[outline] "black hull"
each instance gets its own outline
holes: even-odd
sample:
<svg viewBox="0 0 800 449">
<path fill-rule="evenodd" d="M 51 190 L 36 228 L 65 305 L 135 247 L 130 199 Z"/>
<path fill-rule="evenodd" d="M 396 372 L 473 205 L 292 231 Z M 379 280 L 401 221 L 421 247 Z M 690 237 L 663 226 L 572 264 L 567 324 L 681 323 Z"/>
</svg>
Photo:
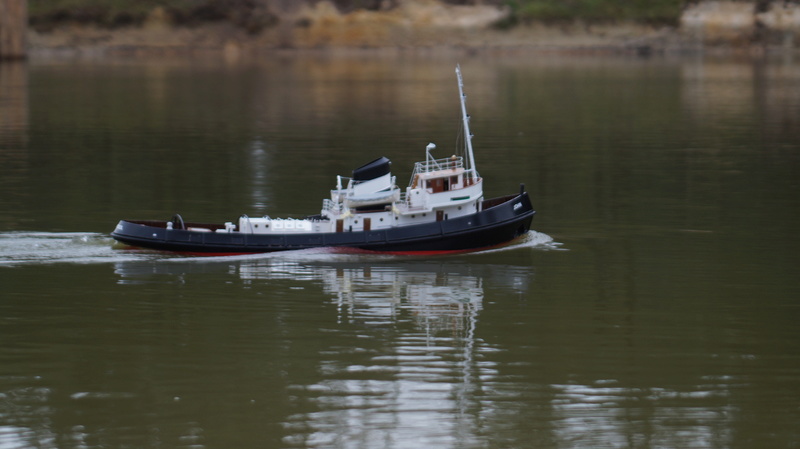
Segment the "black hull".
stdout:
<svg viewBox="0 0 800 449">
<path fill-rule="evenodd" d="M 439 252 L 472 250 L 500 245 L 528 232 L 535 212 L 525 191 L 520 194 L 497 198 L 485 201 L 481 212 L 471 215 L 443 221 L 378 230 L 358 232 L 280 234 L 273 235 L 261 234 L 203 232 L 166 228 L 166 222 L 121 220 L 111 235 L 117 241 L 132 246 L 173 252 L 203 254 L 234 254 L 257 253 L 327 247 L 341 247 L 383 252 Z M 214 230 L 222 227 L 217 225 L 187 223 L 186 227 L 197 226 Z"/>
</svg>

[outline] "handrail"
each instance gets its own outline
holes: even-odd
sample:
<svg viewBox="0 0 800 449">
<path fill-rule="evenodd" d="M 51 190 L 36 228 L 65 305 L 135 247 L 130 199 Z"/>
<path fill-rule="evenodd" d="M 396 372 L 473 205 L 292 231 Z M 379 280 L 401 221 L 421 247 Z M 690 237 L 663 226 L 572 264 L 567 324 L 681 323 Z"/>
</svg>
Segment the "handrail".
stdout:
<svg viewBox="0 0 800 449">
<path fill-rule="evenodd" d="M 430 172 L 451 169 L 463 168 L 463 157 L 447 158 L 437 159 L 428 161 L 418 162 L 415 163 L 415 174 L 420 173 L 428 173 Z"/>
<path fill-rule="evenodd" d="M 337 213 L 341 211 L 341 203 L 333 201 L 334 200 L 328 199 L 324 199 L 323 202 L 322 210 L 325 211 L 329 211 Z"/>
<path fill-rule="evenodd" d="M 461 168 L 464 168 L 464 157 L 450 157 L 446 158 L 432 160 L 428 160 L 415 163 L 410 182 L 409 181 L 409 186 L 413 185 L 414 181 L 419 174 L 448 170 L 453 170 Z"/>
</svg>

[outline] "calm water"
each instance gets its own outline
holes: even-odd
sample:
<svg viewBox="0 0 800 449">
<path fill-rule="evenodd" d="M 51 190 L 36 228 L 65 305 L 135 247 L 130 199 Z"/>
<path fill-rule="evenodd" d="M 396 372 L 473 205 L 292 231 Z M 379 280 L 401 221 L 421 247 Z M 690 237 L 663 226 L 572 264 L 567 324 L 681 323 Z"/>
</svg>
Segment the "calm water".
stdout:
<svg viewBox="0 0 800 449">
<path fill-rule="evenodd" d="M 761 63 L 702 60 L 555 59 L 526 57 L 462 58 L 480 172 L 489 197 L 514 192 L 525 182 L 537 209 L 533 232 L 510 248 L 454 257 L 410 258 L 311 251 L 228 258 L 184 258 L 115 249 L 107 236 L 119 218 L 167 218 L 178 211 L 188 220 L 233 220 L 241 214 L 287 216 L 316 213 L 337 175 L 384 154 L 403 185 L 430 140 L 438 144 L 440 157 L 452 153 L 459 127 L 453 58 L 285 58 L 256 63 L 227 64 L 207 61 L 47 62 L 0 66 L 0 448 L 800 448 L 800 236 L 800 62 Z"/>
</svg>

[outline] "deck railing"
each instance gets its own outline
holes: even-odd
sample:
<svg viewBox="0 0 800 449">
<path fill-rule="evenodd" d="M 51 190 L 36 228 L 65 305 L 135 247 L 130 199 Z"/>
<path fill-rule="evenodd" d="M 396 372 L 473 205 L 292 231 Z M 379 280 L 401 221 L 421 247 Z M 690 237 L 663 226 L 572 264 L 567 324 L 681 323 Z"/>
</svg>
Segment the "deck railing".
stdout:
<svg viewBox="0 0 800 449">
<path fill-rule="evenodd" d="M 337 214 L 341 212 L 342 203 L 333 201 L 334 200 L 328 199 L 324 199 L 323 201 L 322 210 L 325 211 L 329 211 Z"/>
<path fill-rule="evenodd" d="M 409 185 L 413 186 L 415 180 L 418 174 L 435 172 L 438 171 L 458 169 L 464 167 L 463 157 L 457 157 L 453 157 L 438 159 L 428 159 L 428 160 L 415 163 L 414 168 Z"/>
<path fill-rule="evenodd" d="M 414 174 L 422 173 L 426 173 L 443 170 L 463 168 L 463 157 L 448 157 L 450 158 L 432 159 L 415 163 Z"/>
</svg>

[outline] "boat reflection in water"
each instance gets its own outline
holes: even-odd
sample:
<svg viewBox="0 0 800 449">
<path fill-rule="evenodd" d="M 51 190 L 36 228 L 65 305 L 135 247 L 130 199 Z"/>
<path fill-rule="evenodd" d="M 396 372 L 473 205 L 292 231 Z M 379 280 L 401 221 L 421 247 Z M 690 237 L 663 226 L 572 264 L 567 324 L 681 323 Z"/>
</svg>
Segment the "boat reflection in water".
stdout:
<svg viewBox="0 0 800 449">
<path fill-rule="evenodd" d="M 481 309 L 484 296 L 484 284 L 488 279 L 494 286 L 520 294 L 526 291 L 532 277 L 532 267 L 442 262 L 423 262 L 369 263 L 354 261 L 360 256 L 333 255 L 339 262 L 329 263 L 284 257 L 234 258 L 221 258 L 215 262 L 204 259 L 160 259 L 149 261 L 129 261 L 117 263 L 114 270 L 120 277 L 119 284 L 138 283 L 154 275 L 170 275 L 190 278 L 193 274 L 226 273 L 237 276 L 245 286 L 253 286 L 267 281 L 288 280 L 301 283 L 289 289 L 305 289 L 304 283 L 321 283 L 323 292 L 332 297 L 337 307 L 339 323 L 359 323 L 366 324 L 383 323 L 400 318 L 403 311 L 408 311 L 422 328 L 434 333 L 440 330 L 473 329 L 476 316 Z"/>
<path fill-rule="evenodd" d="M 491 290 L 491 298 L 524 294 L 533 278 L 533 267 L 438 261 L 365 261 L 358 258 L 333 256 L 340 261 L 334 263 L 271 258 L 215 263 L 177 261 L 119 263 L 115 269 L 125 283 L 150 278 L 155 274 L 170 274 L 184 277 L 184 282 L 191 283 L 196 272 L 226 271 L 254 291 L 270 292 L 269 301 L 283 303 L 282 320 L 297 323 L 280 334 L 308 340 L 309 350 L 293 356 L 306 361 L 306 371 L 290 373 L 284 392 L 293 405 L 282 420 L 283 443 L 292 447 L 409 447 L 422 439 L 440 447 L 468 447 L 480 440 L 481 398 L 484 383 L 499 376 L 493 355 L 502 349 L 478 336 L 478 317 L 484 307 L 485 294 Z M 322 287 L 329 311 L 336 311 L 336 323 L 322 315 L 316 289 Z M 298 311 L 316 309 L 314 314 Z"/>
<path fill-rule="evenodd" d="M 675 349 L 641 337 L 628 341 L 628 336 L 650 335 L 653 330 L 633 320 L 617 345 L 599 347 L 595 342 L 598 330 L 613 333 L 619 326 L 613 322 L 597 327 L 594 313 L 575 314 L 575 305 L 532 297 L 543 287 L 533 283 L 534 267 L 517 251 L 496 259 L 493 255 L 427 260 L 312 253 L 213 262 L 173 259 L 121 263 L 116 266 L 121 282 L 185 282 L 188 290 L 197 293 L 196 285 L 226 285 L 219 292 L 242 296 L 225 302 L 209 297 L 204 307 L 226 315 L 224 308 L 248 308 L 242 313 L 234 313 L 220 336 L 238 343 L 224 347 L 224 352 L 242 351 L 232 375 L 250 369 L 273 374 L 253 376 L 254 381 L 240 385 L 242 398 L 255 397 L 255 403 L 283 404 L 271 418 L 281 427 L 280 447 L 418 447 L 420 440 L 433 447 L 488 447 L 498 439 L 509 442 L 508 447 L 621 447 L 632 441 L 647 441 L 659 447 L 730 447 L 738 413 L 731 404 L 745 384 L 741 377 L 705 365 L 700 376 L 681 367 L 651 366 L 653 354 L 667 358 Z M 638 376 L 634 381 L 615 374 L 621 360 Z M 519 265 L 478 263 L 483 260 L 518 261 Z M 572 356 L 597 347 L 598 355 Z M 195 305 L 197 298 L 191 297 L 185 303 Z M 571 326 L 562 326 L 567 315 Z M 197 387 L 206 392 L 206 381 Z M 253 313 L 258 319 L 242 319 Z"/>
</svg>

